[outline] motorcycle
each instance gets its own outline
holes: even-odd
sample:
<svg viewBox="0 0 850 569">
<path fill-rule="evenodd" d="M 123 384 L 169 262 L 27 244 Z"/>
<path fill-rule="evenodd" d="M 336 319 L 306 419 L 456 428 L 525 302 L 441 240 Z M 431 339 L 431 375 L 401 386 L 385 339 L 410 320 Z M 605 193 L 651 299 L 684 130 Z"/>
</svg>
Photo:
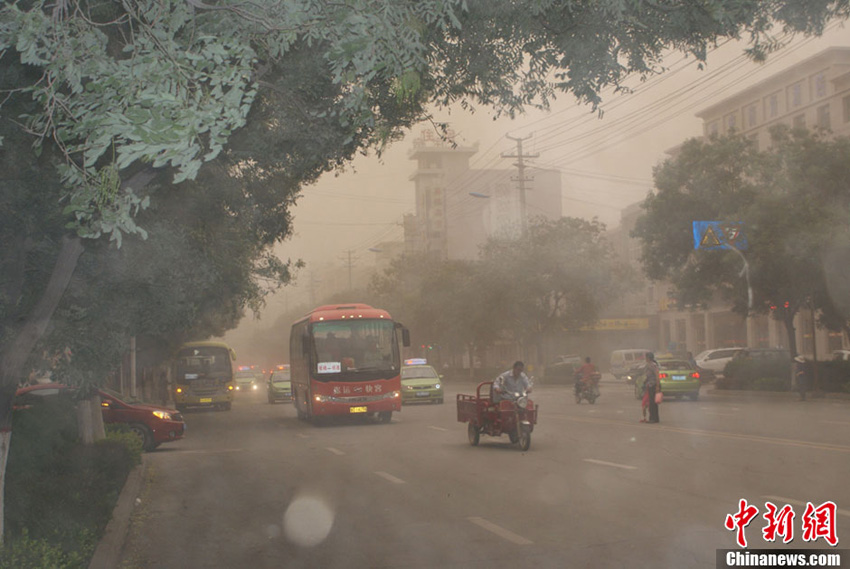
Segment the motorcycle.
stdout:
<svg viewBox="0 0 850 569">
<path fill-rule="evenodd" d="M 483 382 L 478 385 L 475 395 L 457 394 L 457 412 L 458 422 L 468 422 L 468 438 L 471 445 L 475 446 L 479 444 L 481 434 L 497 437 L 507 433 L 512 444 L 518 444 L 520 450 L 526 451 L 530 448 L 532 431 L 537 421 L 538 408 L 528 397 L 527 392 L 504 393 L 502 401 L 494 402 L 491 395 L 492 382 Z M 482 394 L 482 389 L 486 389 L 486 394 Z"/>
<path fill-rule="evenodd" d="M 597 373 L 591 374 L 591 382 L 585 382 L 581 380 L 581 375 L 577 373 L 575 377 L 576 383 L 575 396 L 577 404 L 581 404 L 582 400 L 587 400 L 590 404 L 594 404 L 596 400 L 600 395 L 598 387 L 598 383 L 601 378 L 601 374 Z"/>
</svg>

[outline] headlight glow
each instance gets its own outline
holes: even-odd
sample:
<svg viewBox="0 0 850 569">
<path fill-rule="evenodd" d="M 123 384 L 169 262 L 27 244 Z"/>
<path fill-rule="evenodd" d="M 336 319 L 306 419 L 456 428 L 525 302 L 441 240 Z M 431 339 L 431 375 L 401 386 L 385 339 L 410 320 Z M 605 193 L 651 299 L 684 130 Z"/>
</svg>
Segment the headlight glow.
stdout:
<svg viewBox="0 0 850 569">
<path fill-rule="evenodd" d="M 153 411 L 152 414 L 162 420 L 171 420 L 171 417 L 170 413 L 163 411 Z"/>
<path fill-rule="evenodd" d="M 315 395 L 314 397 L 314 401 L 319 402 L 321 403 L 326 401 L 326 397 L 322 395 Z"/>
<path fill-rule="evenodd" d="M 413 387 L 409 385 L 407 385 L 403 387 L 405 388 L 403 389 L 409 390 L 413 390 Z"/>
<path fill-rule="evenodd" d="M 433 387 L 436 389 L 440 389 L 441 387 L 442 386 L 438 383 Z"/>
</svg>

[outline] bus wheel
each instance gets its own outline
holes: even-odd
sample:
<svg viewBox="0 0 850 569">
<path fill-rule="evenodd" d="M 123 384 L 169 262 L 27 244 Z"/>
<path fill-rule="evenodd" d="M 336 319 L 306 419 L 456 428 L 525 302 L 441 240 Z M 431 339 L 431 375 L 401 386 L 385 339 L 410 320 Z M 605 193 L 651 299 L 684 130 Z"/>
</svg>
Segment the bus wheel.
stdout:
<svg viewBox="0 0 850 569">
<path fill-rule="evenodd" d="M 386 424 L 390 423 L 392 418 L 392 411 L 383 411 L 378 414 L 379 421 Z"/>
</svg>

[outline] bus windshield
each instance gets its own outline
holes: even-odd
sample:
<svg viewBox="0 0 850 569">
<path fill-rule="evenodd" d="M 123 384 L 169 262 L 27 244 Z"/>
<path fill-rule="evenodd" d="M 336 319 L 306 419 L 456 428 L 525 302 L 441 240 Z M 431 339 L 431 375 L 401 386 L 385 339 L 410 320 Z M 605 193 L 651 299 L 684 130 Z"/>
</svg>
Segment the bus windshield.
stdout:
<svg viewBox="0 0 850 569">
<path fill-rule="evenodd" d="M 393 321 L 365 319 L 348 321 L 340 320 L 313 323 L 312 332 L 314 343 L 314 373 L 317 380 L 324 381 L 361 381 L 360 372 L 380 376 L 387 374 L 397 375 L 399 356 Z"/>
<path fill-rule="evenodd" d="M 179 351 L 176 364 L 176 371 L 178 380 L 186 380 L 199 379 L 205 377 L 229 377 L 232 372 L 230 361 L 230 353 L 227 348 L 218 346 L 185 347 Z"/>
</svg>

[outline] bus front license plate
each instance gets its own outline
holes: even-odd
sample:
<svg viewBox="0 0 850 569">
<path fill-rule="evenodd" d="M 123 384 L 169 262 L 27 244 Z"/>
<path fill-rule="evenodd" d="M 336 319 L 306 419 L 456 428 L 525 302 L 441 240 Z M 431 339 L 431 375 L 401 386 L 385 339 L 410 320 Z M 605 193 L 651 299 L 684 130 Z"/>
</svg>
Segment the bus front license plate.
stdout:
<svg viewBox="0 0 850 569">
<path fill-rule="evenodd" d="M 200 403 L 212 403 L 212 399 L 210 398 L 201 398 L 200 401 Z"/>
<path fill-rule="evenodd" d="M 358 406 L 354 407 L 350 407 L 350 413 L 366 413 L 367 411 L 367 407 L 365 406 Z"/>
</svg>

